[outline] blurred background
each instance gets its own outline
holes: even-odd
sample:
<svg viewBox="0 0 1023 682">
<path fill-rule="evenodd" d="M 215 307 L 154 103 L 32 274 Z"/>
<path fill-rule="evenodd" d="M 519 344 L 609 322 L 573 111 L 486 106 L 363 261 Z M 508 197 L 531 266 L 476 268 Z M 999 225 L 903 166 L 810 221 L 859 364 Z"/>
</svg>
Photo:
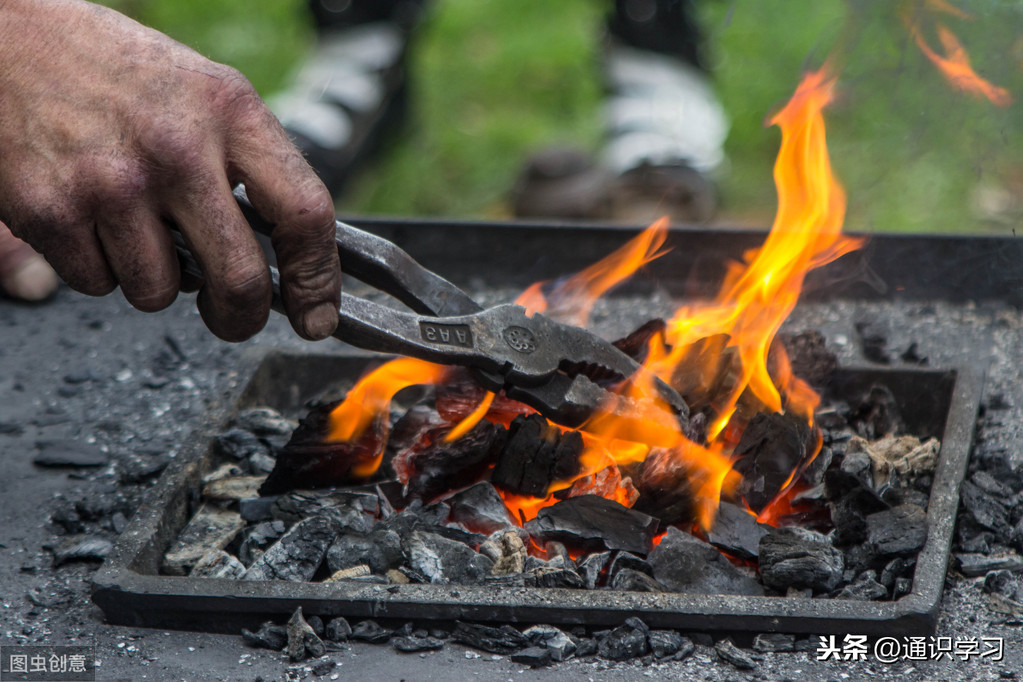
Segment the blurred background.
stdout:
<svg viewBox="0 0 1023 682">
<path fill-rule="evenodd" d="M 837 43 L 846 61 L 838 98 L 826 114 L 832 162 L 850 197 L 846 229 L 866 232 L 1011 233 L 1023 219 L 1023 140 L 1019 102 L 1002 109 L 951 88 L 919 50 L 897 15 L 898 1 L 709 0 L 695 3 L 706 44 L 704 54 L 717 93 L 730 120 L 726 162 L 715 175 L 721 197 L 715 223 L 769 228 L 776 204 L 771 170 L 780 137 L 777 128 L 764 128 L 765 117 L 791 95 L 804 69 L 817 67 Z M 339 197 L 338 209 L 345 213 L 498 218 L 510 217 L 509 193 L 529 153 L 549 144 L 570 144 L 595 151 L 604 135 L 600 109 L 604 93 L 600 68 L 607 3 L 592 0 L 435 0 L 414 32 L 409 47 L 409 116 Z M 306 0 L 260 0 L 259 4 L 226 0 L 109 0 L 105 3 L 246 74 L 264 97 L 284 89 L 315 48 L 316 34 Z M 941 15 L 963 43 L 978 74 L 1023 98 L 1023 3 L 992 0 L 960 3 L 973 14 L 972 20 Z"/>
</svg>

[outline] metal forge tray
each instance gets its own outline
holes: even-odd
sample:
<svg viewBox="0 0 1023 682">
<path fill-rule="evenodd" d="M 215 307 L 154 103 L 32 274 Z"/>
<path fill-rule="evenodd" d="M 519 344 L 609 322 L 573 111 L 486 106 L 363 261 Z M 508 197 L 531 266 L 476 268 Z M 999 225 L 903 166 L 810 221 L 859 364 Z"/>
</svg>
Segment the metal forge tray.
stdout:
<svg viewBox="0 0 1023 682">
<path fill-rule="evenodd" d="M 380 356 L 352 355 L 321 356 L 268 352 L 248 359 L 251 378 L 243 389 L 211 411 L 206 421 L 190 438 L 189 450 L 171 465 L 143 504 L 94 579 L 93 598 L 111 622 L 128 625 L 233 632 L 271 618 L 281 620 L 301 605 L 307 615 L 365 618 L 426 619 L 601 625 L 617 625 L 630 616 L 639 616 L 652 627 L 697 630 L 811 633 L 920 634 L 934 631 L 955 524 L 960 484 L 965 473 L 981 389 L 981 373 L 969 367 L 952 370 L 839 369 L 832 389 L 836 396 L 858 397 L 877 380 L 890 387 L 901 404 L 909 433 L 940 437 L 942 444 L 927 511 L 929 534 L 919 555 L 911 593 L 896 602 L 867 602 L 847 600 L 529 588 L 504 588 L 455 585 L 381 585 L 349 582 L 327 583 L 256 582 L 162 576 L 157 573 L 163 554 L 194 511 L 202 476 L 213 467 L 212 439 L 238 410 L 263 404 L 293 415 L 306 400 L 324 393 L 325 377 L 334 378 L 337 389 L 349 384 Z"/>
</svg>

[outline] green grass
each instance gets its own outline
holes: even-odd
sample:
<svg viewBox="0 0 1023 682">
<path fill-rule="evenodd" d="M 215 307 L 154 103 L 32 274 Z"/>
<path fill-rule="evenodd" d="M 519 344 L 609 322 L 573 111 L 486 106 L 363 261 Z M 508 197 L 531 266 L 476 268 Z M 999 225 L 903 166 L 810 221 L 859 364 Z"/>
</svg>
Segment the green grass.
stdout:
<svg viewBox="0 0 1023 682">
<path fill-rule="evenodd" d="M 980 189 L 1016 187 L 1016 196 L 1023 194 L 1023 150 L 1018 103 L 1001 110 L 951 89 L 914 45 L 895 13 L 895 0 L 795 2 L 791 0 L 700 2 L 717 89 L 733 123 L 727 145 L 729 165 L 720 179 L 723 220 L 769 224 L 776 200 L 770 172 L 779 141 L 778 131 L 763 127 L 764 117 L 790 96 L 805 68 L 817 67 L 831 48 L 844 38 L 845 67 L 837 100 L 826 113 L 832 160 L 849 196 L 848 228 L 861 230 L 947 232 L 1008 231 L 1013 225 L 982 220 L 974 206 Z M 414 40 L 411 121 L 341 201 L 344 210 L 401 214 L 500 217 L 507 214 L 506 196 L 525 157 L 539 147 L 560 142 L 596 150 L 601 137 L 599 43 L 605 3 L 595 0 L 437 0 Z M 214 58 L 242 69 L 264 95 L 281 86 L 311 45 L 312 35 L 303 0 L 261 0 L 258 6 L 227 0 L 122 0 L 110 3 Z M 945 20 L 969 50 L 977 71 L 1023 98 L 1023 7 L 1004 0 L 957 1 L 977 15 L 975 21 Z M 845 13 L 852 7 L 859 9 L 850 23 Z"/>
</svg>

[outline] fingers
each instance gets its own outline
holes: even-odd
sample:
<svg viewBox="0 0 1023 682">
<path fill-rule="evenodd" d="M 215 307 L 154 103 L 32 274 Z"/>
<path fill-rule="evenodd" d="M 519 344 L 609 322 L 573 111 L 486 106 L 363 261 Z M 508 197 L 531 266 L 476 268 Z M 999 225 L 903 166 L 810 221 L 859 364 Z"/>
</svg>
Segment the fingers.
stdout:
<svg viewBox="0 0 1023 682">
<path fill-rule="evenodd" d="M 234 180 L 244 181 L 251 204 L 275 226 L 272 237 L 281 276 L 282 299 L 293 327 L 302 336 L 313 341 L 331 335 L 337 325 L 341 286 L 340 264 L 334 237 L 335 218 L 331 195 L 267 109 L 261 103 L 257 109 L 240 118 L 240 133 L 233 139 L 242 141 L 231 150 L 230 163 Z"/>
<path fill-rule="evenodd" d="M 15 237 L 4 224 L 0 222 L 0 295 L 6 295 L 15 299 L 30 302 L 41 302 L 52 296 L 58 288 L 59 282 L 56 274 L 46 261 L 27 244 Z"/>
<path fill-rule="evenodd" d="M 145 312 L 154 312 L 165 309 L 175 300 L 178 291 L 180 269 L 169 231 L 152 206 L 145 202 L 138 202 L 119 207 L 112 206 L 99 217 L 97 233 L 109 266 L 126 299 L 136 308 Z"/>
</svg>

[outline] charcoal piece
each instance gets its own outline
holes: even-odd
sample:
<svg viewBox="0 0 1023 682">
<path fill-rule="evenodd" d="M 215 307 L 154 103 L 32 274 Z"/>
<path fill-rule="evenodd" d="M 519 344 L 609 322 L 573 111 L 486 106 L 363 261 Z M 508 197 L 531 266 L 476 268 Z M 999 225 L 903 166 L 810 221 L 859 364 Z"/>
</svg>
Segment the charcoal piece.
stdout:
<svg viewBox="0 0 1023 682">
<path fill-rule="evenodd" d="M 484 581 L 485 585 L 497 588 L 512 587 L 522 587 L 526 586 L 526 575 L 522 573 L 511 573 L 502 575 L 491 575 L 486 577 Z M 534 585 L 535 583 L 531 576 L 530 581 Z"/>
<path fill-rule="evenodd" d="M 450 507 L 450 520 L 458 523 L 468 530 L 489 535 L 495 532 L 516 527 L 510 512 L 491 482 L 480 482 L 446 499 Z"/>
<path fill-rule="evenodd" d="M 963 482 L 960 491 L 960 497 L 962 504 L 972 520 L 980 526 L 994 532 L 997 537 L 1007 539 L 1011 536 L 1012 528 L 1008 511 L 998 500 L 971 480 Z"/>
<path fill-rule="evenodd" d="M 552 625 L 535 625 L 524 630 L 522 634 L 529 639 L 531 643 L 550 651 L 552 659 L 558 662 L 568 659 L 576 651 L 576 642 L 566 633 Z"/>
<path fill-rule="evenodd" d="M 991 555 L 984 555 L 965 553 L 957 553 L 955 557 L 959 566 L 959 570 L 965 577 L 978 577 L 991 571 L 1004 570 L 1015 572 L 1023 571 L 1023 557 L 1014 553 L 1003 553 Z"/>
<path fill-rule="evenodd" d="M 383 627 L 374 620 L 363 620 L 352 627 L 349 635 L 349 639 L 376 644 L 387 642 L 391 637 L 392 631 Z"/>
<path fill-rule="evenodd" d="M 1010 531 L 1008 542 L 1009 546 L 1018 551 L 1023 553 L 1023 518 L 1021 518 Z"/>
<path fill-rule="evenodd" d="M 654 570 L 654 577 L 671 591 L 693 594 L 720 594 L 763 595 L 763 590 L 756 580 L 731 564 L 717 549 L 699 539 L 670 526 L 665 536 L 647 558 Z"/>
<path fill-rule="evenodd" d="M 408 636 L 395 637 L 390 640 L 392 646 L 398 651 L 405 653 L 415 653 L 442 649 L 446 645 L 443 641 L 430 636 L 421 637 L 419 636 L 410 635 Z"/>
<path fill-rule="evenodd" d="M 557 540 L 571 545 L 595 549 L 615 549 L 644 554 L 651 550 L 659 522 L 654 518 L 628 508 L 617 502 L 593 495 L 586 495 L 563 500 L 540 510 L 535 518 L 524 526 L 533 538 L 543 541 Z"/>
<path fill-rule="evenodd" d="M 868 440 L 876 440 L 887 435 L 900 432 L 904 428 L 897 401 L 891 390 L 884 386 L 876 385 L 870 389 L 850 415 L 849 422 L 860 436 Z"/>
<path fill-rule="evenodd" d="M 247 460 L 248 466 L 253 475 L 267 476 L 271 473 L 276 465 L 276 459 L 268 454 L 256 452 L 252 454 Z"/>
<path fill-rule="evenodd" d="M 409 495 L 430 500 L 483 478 L 496 460 L 506 441 L 507 433 L 503 426 L 482 420 L 461 438 L 449 443 L 441 440 L 409 456 L 406 488 Z"/>
<path fill-rule="evenodd" d="M 83 561 L 103 561 L 113 548 L 113 543 L 106 538 L 89 535 L 67 537 L 53 550 L 54 566 L 61 566 L 68 563 Z"/>
<path fill-rule="evenodd" d="M 894 586 L 895 580 L 900 577 L 904 577 L 915 565 L 915 558 L 895 558 L 888 562 L 880 573 L 879 582 L 887 588 L 890 589 Z"/>
<path fill-rule="evenodd" d="M 243 410 L 235 420 L 238 426 L 255 434 L 264 436 L 281 435 L 289 435 L 297 428 L 298 423 L 284 417 L 277 411 L 267 407 L 256 407 Z"/>
<path fill-rule="evenodd" d="M 205 552 L 211 549 L 225 549 L 239 533 L 245 524 L 238 512 L 220 509 L 204 504 L 187 524 L 164 557 L 161 570 L 170 575 L 185 575 Z"/>
<path fill-rule="evenodd" d="M 286 532 L 286 527 L 283 522 L 277 520 L 261 522 L 254 526 L 243 531 L 241 543 L 238 552 L 238 558 L 248 567 L 256 558 L 255 552 L 262 553 Z"/>
<path fill-rule="evenodd" d="M 419 500 L 414 500 L 408 509 L 415 509 L 421 521 L 426 525 L 439 526 L 444 526 L 447 522 L 451 512 L 451 508 L 447 503 L 439 502 L 424 506 L 418 506 Z"/>
<path fill-rule="evenodd" d="M 832 591 L 841 581 L 844 568 L 844 559 L 842 553 L 832 545 L 826 537 L 819 533 L 808 529 L 790 527 L 774 529 L 761 539 L 759 554 L 761 578 L 767 587 L 783 593 L 789 586 L 806 587 L 819 591 Z"/>
<path fill-rule="evenodd" d="M 325 633 L 325 625 L 321 617 L 316 615 L 308 617 L 305 619 L 316 635 L 322 639 Z"/>
<path fill-rule="evenodd" d="M 309 624 L 304 619 L 301 606 L 299 606 L 288 621 L 287 628 L 287 639 L 286 652 L 291 660 L 296 662 L 304 660 L 309 656 L 317 658 L 325 654 L 325 648 L 323 643 Z"/>
<path fill-rule="evenodd" d="M 432 583 L 455 583 L 474 584 L 481 583 L 490 572 L 494 563 L 485 556 L 477 553 L 470 547 L 433 533 L 414 531 L 406 545 L 406 555 L 409 566 L 426 577 Z"/>
<path fill-rule="evenodd" d="M 277 498 L 275 497 L 251 497 L 238 500 L 238 510 L 242 518 L 249 523 L 255 523 L 265 521 L 272 519 L 272 510 Z"/>
<path fill-rule="evenodd" d="M 793 651 L 795 647 L 795 636 L 790 634 L 780 633 L 760 633 L 755 636 L 753 641 L 752 648 L 757 651 L 766 653 L 775 652 L 784 652 Z"/>
<path fill-rule="evenodd" d="M 267 549 L 263 556 L 253 563 L 242 577 L 243 580 L 285 580 L 295 582 L 306 582 L 310 581 L 323 561 L 329 546 L 339 532 L 339 525 L 335 520 L 322 516 L 315 516 L 298 523 L 282 536 L 277 542 Z"/>
<path fill-rule="evenodd" d="M 914 341 L 898 356 L 903 362 L 919 366 L 927 366 L 929 362 L 928 356 L 921 356 L 919 353 L 918 343 Z"/>
<path fill-rule="evenodd" d="M 747 653 L 735 646 L 731 639 L 727 638 L 715 643 L 714 648 L 716 652 L 721 659 L 742 670 L 752 670 L 756 668 L 755 662 Z"/>
<path fill-rule="evenodd" d="M 324 677 L 331 674 L 338 666 L 338 662 L 328 659 L 324 659 L 317 662 L 311 666 L 312 673 L 317 677 Z"/>
<path fill-rule="evenodd" d="M 403 560 L 403 554 L 400 536 L 392 530 L 378 529 L 367 534 L 348 531 L 340 533 L 328 549 L 326 559 L 329 569 L 334 572 L 360 565 L 367 565 L 372 573 L 383 576 L 388 570 L 399 567 Z"/>
<path fill-rule="evenodd" d="M 760 412 L 751 419 L 734 451 L 735 456 L 739 458 L 733 468 L 743 476 L 737 491 L 746 501 L 754 512 L 758 513 L 779 493 L 795 471 L 813 454 L 816 441 L 815 432 L 803 418 L 788 413 Z"/>
<path fill-rule="evenodd" d="M 695 498 L 691 485 L 696 478 L 686 460 L 677 456 L 673 450 L 666 448 L 653 448 L 644 461 L 638 477 L 632 477 L 640 496 L 632 508 L 636 511 L 657 517 L 663 525 L 690 525 L 697 517 L 695 507 Z"/>
<path fill-rule="evenodd" d="M 278 651 L 284 650 L 288 643 L 288 632 L 286 627 L 268 621 L 263 623 L 257 631 L 253 632 L 246 629 L 242 629 L 243 640 L 250 646 L 258 648 L 263 648 Z"/>
<path fill-rule="evenodd" d="M 626 623 L 617 627 L 598 638 L 598 653 L 603 658 L 614 661 L 622 661 L 634 659 L 647 654 L 650 650 L 647 638 L 649 630 Z"/>
<path fill-rule="evenodd" d="M 492 560 L 494 564 L 490 574 L 497 576 L 520 574 L 525 570 L 525 559 L 527 555 L 526 547 L 516 531 L 497 531 L 480 546 L 479 552 Z"/>
<path fill-rule="evenodd" d="M 643 363 L 649 350 L 649 344 L 654 337 L 663 337 L 667 325 L 663 319 L 655 318 L 648 321 L 625 337 L 612 342 L 614 346 L 627 355 L 641 364 Z"/>
<path fill-rule="evenodd" d="M 330 414 L 339 402 L 317 406 L 302 420 L 285 446 L 277 451 L 275 466 L 260 489 L 262 495 L 278 494 L 300 488 L 309 489 L 343 485 L 356 480 L 364 479 L 374 473 L 384 446 L 386 431 L 384 424 L 378 419 L 354 440 L 342 442 L 328 442 L 330 427 Z"/>
<path fill-rule="evenodd" d="M 913 584 L 912 578 L 899 577 L 901 578 L 896 578 L 891 597 L 893 601 L 898 599 L 911 593 Z"/>
<path fill-rule="evenodd" d="M 242 499 L 257 497 L 259 493 L 259 489 L 265 478 L 264 476 L 232 476 L 211 481 L 202 488 L 202 496 L 208 500 L 236 502 Z"/>
<path fill-rule="evenodd" d="M 623 568 L 614 574 L 610 582 L 611 589 L 626 591 L 647 592 L 659 593 L 668 591 L 665 587 L 655 579 L 646 573 L 629 568 Z"/>
<path fill-rule="evenodd" d="M 324 637 L 328 640 L 334 642 L 347 642 L 353 631 L 351 626 L 345 618 L 340 616 L 333 618 L 327 622 L 324 632 Z"/>
<path fill-rule="evenodd" d="M 867 515 L 883 511 L 887 508 L 876 496 L 864 489 L 857 489 L 850 491 L 837 500 L 829 505 L 831 519 L 835 529 L 834 542 L 840 546 L 850 545 L 866 541 L 868 532 Z"/>
<path fill-rule="evenodd" d="M 830 467 L 834 458 L 834 452 L 832 448 L 828 446 L 822 446 L 816 457 L 806 465 L 801 475 L 801 480 L 810 487 L 823 487 L 823 482 L 827 471 Z"/>
<path fill-rule="evenodd" d="M 676 655 L 683 647 L 685 639 L 681 634 L 673 630 L 652 630 L 647 634 L 647 638 L 650 649 L 656 659 L 662 659 Z"/>
<path fill-rule="evenodd" d="M 526 575 L 527 584 L 537 587 L 580 589 L 585 588 L 585 583 L 576 571 L 568 568 L 562 568 L 543 566 L 530 571 Z"/>
<path fill-rule="evenodd" d="M 495 654 L 508 655 L 530 646 L 529 639 L 509 625 L 504 625 L 498 628 L 458 621 L 452 635 L 452 639 L 469 647 Z"/>
<path fill-rule="evenodd" d="M 577 563 L 577 571 L 583 579 L 587 589 L 595 589 L 602 581 L 602 575 L 607 567 L 611 556 L 611 552 L 602 552 L 590 554 Z"/>
<path fill-rule="evenodd" d="M 543 546 L 546 553 L 548 566 L 559 568 L 570 568 L 575 569 L 575 564 L 564 544 L 557 541 L 550 541 Z"/>
<path fill-rule="evenodd" d="M 608 575 L 613 579 L 621 569 L 630 569 L 647 574 L 649 576 L 653 577 L 653 567 L 646 561 L 628 552 L 616 552 L 608 568 Z"/>
<path fill-rule="evenodd" d="M 171 460 L 167 454 L 162 454 L 130 459 L 126 462 L 122 462 L 122 469 L 119 476 L 122 485 L 136 485 L 146 483 L 154 479 L 165 470 Z"/>
<path fill-rule="evenodd" d="M 1000 595 L 1005 598 L 1016 601 L 1023 601 L 1020 597 L 1023 596 L 1023 581 L 1019 576 L 1008 570 L 1002 569 L 989 572 L 985 577 L 983 589 L 986 593 Z"/>
<path fill-rule="evenodd" d="M 888 331 L 884 325 L 875 321 L 862 321 L 855 323 L 855 328 L 861 342 L 864 357 L 868 360 L 881 364 L 891 364 L 891 358 L 888 353 L 887 346 Z"/>
<path fill-rule="evenodd" d="M 235 557 L 222 550 L 209 550 L 198 560 L 189 574 L 189 578 L 215 578 L 238 579 L 246 570 L 245 565 Z"/>
<path fill-rule="evenodd" d="M 718 509 L 713 526 L 707 536 L 710 544 L 730 554 L 741 558 L 755 560 L 759 549 L 760 538 L 769 531 L 770 526 L 758 522 L 754 516 L 736 505 L 726 502 L 722 502 L 718 504 Z"/>
<path fill-rule="evenodd" d="M 859 443 L 867 443 L 861 439 L 852 441 L 850 446 L 844 454 L 838 467 L 828 470 L 825 475 L 825 482 L 829 496 L 834 499 L 844 496 L 850 492 L 863 490 L 876 495 L 872 482 L 872 461 L 865 449 L 861 449 Z"/>
<path fill-rule="evenodd" d="M 563 432 L 538 414 L 515 417 L 508 430 L 508 438 L 498 458 L 491 476 L 492 482 L 504 490 L 518 494 L 540 497 L 545 497 L 551 483 L 574 476 L 579 470 L 579 459 L 583 446 L 581 434 L 576 431 Z"/>
<path fill-rule="evenodd" d="M 532 646 L 517 652 L 513 653 L 510 657 L 512 661 L 526 665 L 533 668 L 541 667 L 545 667 L 551 664 L 553 660 L 552 653 L 549 649 L 537 646 Z"/>
<path fill-rule="evenodd" d="M 867 531 L 867 545 L 878 559 L 885 560 L 895 557 L 905 557 L 915 555 L 925 543 L 928 529 L 925 509 L 915 505 L 907 504 L 892 509 L 875 513 L 866 517 Z"/>
<path fill-rule="evenodd" d="M 272 509 L 272 516 L 290 525 L 313 516 L 323 516 L 331 518 L 342 528 L 358 532 L 369 532 L 373 528 L 375 516 L 379 508 L 379 500 L 375 494 L 364 492 L 334 491 L 312 491 L 304 490 L 290 492 L 279 496 Z"/>
<path fill-rule="evenodd" d="M 38 452 L 33 459 L 33 463 L 38 466 L 45 467 L 91 468 L 105 466 L 109 460 L 108 454 L 103 452 L 98 445 L 93 444 L 77 439 L 38 439 L 35 444 Z"/>
<path fill-rule="evenodd" d="M 776 336 L 776 343 L 780 342 L 787 354 L 791 373 L 816 388 L 828 387 L 837 364 L 837 356 L 827 348 L 826 338 L 817 330 L 808 330 L 796 334 L 781 333 Z M 773 342 L 769 354 L 768 360 L 773 370 L 775 366 L 772 357 L 778 350 Z M 772 376 L 776 375 L 776 371 L 772 371 Z"/>
<path fill-rule="evenodd" d="M 219 454 L 239 461 L 248 459 L 255 454 L 269 455 L 270 451 L 268 446 L 259 438 L 249 431 L 241 428 L 233 428 L 214 437 L 214 451 Z"/>
<path fill-rule="evenodd" d="M 888 595 L 888 590 L 876 578 L 876 574 L 872 571 L 864 571 L 850 584 L 844 587 L 835 598 L 838 599 L 844 599 L 866 601 L 885 599 Z"/>
</svg>

